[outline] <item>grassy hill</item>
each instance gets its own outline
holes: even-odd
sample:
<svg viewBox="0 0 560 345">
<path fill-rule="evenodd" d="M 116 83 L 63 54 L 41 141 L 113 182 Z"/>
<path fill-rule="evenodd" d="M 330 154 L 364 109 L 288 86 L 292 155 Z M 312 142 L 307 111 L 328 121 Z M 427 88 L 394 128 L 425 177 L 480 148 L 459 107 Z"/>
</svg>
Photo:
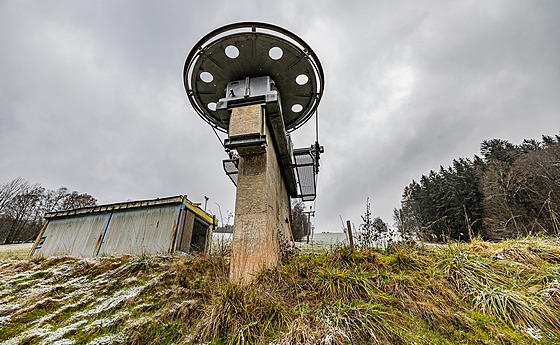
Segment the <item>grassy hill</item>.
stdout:
<svg viewBox="0 0 560 345">
<path fill-rule="evenodd" d="M 168 256 L 79 259 L 64 257 L 27 259 L 23 254 L 0 258 L 0 344 L 270 344 L 560 344 L 560 240 L 544 238 L 527 238 L 495 244 L 480 241 L 442 246 L 394 245 L 384 250 L 367 249 L 354 252 L 346 247 L 334 248 L 323 254 L 300 254 L 275 269 L 262 272 L 251 286 L 241 287 L 227 283 L 228 264 L 224 257 L 187 258 Z"/>
</svg>

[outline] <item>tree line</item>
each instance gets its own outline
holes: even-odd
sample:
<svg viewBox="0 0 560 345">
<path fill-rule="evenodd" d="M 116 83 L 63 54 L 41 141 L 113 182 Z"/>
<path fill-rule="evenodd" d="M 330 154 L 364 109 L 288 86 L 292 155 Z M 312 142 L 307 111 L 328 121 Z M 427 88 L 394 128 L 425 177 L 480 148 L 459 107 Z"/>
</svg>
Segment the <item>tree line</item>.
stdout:
<svg viewBox="0 0 560 345">
<path fill-rule="evenodd" d="M 4 183 L 0 185 L 0 243 L 5 244 L 32 241 L 36 238 L 44 221 L 45 213 L 91 206 L 97 205 L 97 199 L 86 193 L 80 193 L 76 191 L 71 191 L 67 188 L 61 187 L 55 190 L 50 190 L 46 189 L 39 184 L 33 184 L 23 178 L 19 177 L 9 182 Z"/>
<path fill-rule="evenodd" d="M 550 136 L 543 135 L 542 140 L 526 139 L 519 145 L 500 139 L 485 140 L 481 144 L 480 156 L 475 155 L 473 159 L 463 158 L 455 159 L 451 166 L 434 171 L 422 176 L 419 181 L 413 181 L 404 188 L 400 208 L 394 210 L 394 217 L 397 228 L 405 236 L 417 236 L 426 240 L 444 241 L 453 240 L 466 241 L 478 236 L 488 240 L 499 240 L 539 233 L 560 236 L 560 135 Z"/>
</svg>

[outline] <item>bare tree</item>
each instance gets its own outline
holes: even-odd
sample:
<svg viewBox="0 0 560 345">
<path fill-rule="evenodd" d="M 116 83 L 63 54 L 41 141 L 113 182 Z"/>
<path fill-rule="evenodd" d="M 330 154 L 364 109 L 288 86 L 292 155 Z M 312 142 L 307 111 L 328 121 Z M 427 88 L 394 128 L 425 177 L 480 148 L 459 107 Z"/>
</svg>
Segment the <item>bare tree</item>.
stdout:
<svg viewBox="0 0 560 345">
<path fill-rule="evenodd" d="M 21 193 L 25 189 L 29 188 L 29 182 L 19 176 L 11 181 L 0 185 L 0 216 L 4 213 L 7 206 L 15 196 Z"/>
<path fill-rule="evenodd" d="M 63 210 L 65 207 L 65 202 L 71 192 L 67 189 L 69 188 L 61 187 L 55 190 L 47 190 L 44 196 L 43 203 L 43 212 L 47 213 L 52 212 Z"/>
<path fill-rule="evenodd" d="M 488 161 L 486 171 L 481 181 L 481 190 L 485 196 L 483 203 L 485 217 L 484 221 L 486 238 L 496 240 L 539 232 L 550 234 L 557 234 L 558 230 L 557 215 L 560 209 L 560 144 L 551 144 L 543 148 L 531 150 L 518 156 L 512 163 L 494 160 Z"/>
<path fill-rule="evenodd" d="M 401 235 L 404 240 L 411 240 L 420 236 L 421 229 L 417 218 L 414 212 L 412 192 L 413 191 L 414 183 L 407 185 L 404 189 L 401 201 L 401 207 L 393 209 L 393 217 L 397 230 Z"/>
<path fill-rule="evenodd" d="M 20 177 L 8 182 L 0 185 L 0 243 L 8 244 L 17 241 L 26 241 L 31 240 L 36 237 L 40 229 L 45 213 L 57 211 L 87 207 L 96 205 L 97 200 L 87 193 L 80 193 L 76 191 L 70 192 L 67 188 L 63 187 L 56 190 L 47 190 L 38 184 L 32 185 L 27 181 Z"/>
<path fill-rule="evenodd" d="M 79 193 L 76 191 L 67 194 L 62 205 L 62 209 L 65 210 L 80 208 L 94 206 L 97 204 L 97 200 L 89 194 L 85 193 Z"/>
<path fill-rule="evenodd" d="M 28 225 L 35 226 L 41 222 L 42 214 L 40 205 L 45 191 L 45 189 L 38 185 L 29 186 L 29 187 L 11 199 L 7 206 L 7 213 L 11 220 L 11 224 L 8 229 L 7 235 L 4 241 L 4 244 L 12 244 L 20 232 Z"/>
<path fill-rule="evenodd" d="M 527 232 L 542 232 L 548 234 L 555 234 L 554 227 L 554 216 L 560 209 L 560 145 L 556 144 L 546 148 L 523 155 L 513 164 L 512 170 L 512 174 L 515 178 L 519 187 L 515 196 L 515 203 L 524 210 Z"/>
<path fill-rule="evenodd" d="M 519 186 L 511 172 L 511 168 L 509 163 L 497 160 L 492 160 L 487 163 L 487 168 L 481 181 L 480 188 L 484 196 L 483 200 L 485 237 L 492 240 L 497 240 L 522 235 L 524 230 L 518 222 L 523 212 L 517 207 L 513 201 L 516 191 L 519 190 Z"/>
</svg>

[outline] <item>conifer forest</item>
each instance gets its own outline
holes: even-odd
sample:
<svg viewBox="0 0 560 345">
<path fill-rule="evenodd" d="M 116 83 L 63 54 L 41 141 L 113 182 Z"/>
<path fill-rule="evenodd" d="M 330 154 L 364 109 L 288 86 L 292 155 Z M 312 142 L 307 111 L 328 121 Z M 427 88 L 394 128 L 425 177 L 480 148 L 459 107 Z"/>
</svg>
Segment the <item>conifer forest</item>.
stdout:
<svg viewBox="0 0 560 345">
<path fill-rule="evenodd" d="M 480 154 L 470 158 L 462 158 L 454 159 L 451 166 L 430 171 L 427 175 L 422 175 L 418 181 L 414 180 L 404 188 L 400 209 L 394 209 L 394 218 L 398 229 L 405 235 L 416 235 L 424 240 L 443 242 L 450 240 L 468 241 L 476 237 L 493 241 L 529 235 L 529 234 L 560 235 L 560 223 L 558 211 L 560 204 L 560 135 L 550 136 L 543 135 L 542 140 L 526 139 L 518 145 L 501 139 L 484 140 L 481 144 Z"/>
</svg>

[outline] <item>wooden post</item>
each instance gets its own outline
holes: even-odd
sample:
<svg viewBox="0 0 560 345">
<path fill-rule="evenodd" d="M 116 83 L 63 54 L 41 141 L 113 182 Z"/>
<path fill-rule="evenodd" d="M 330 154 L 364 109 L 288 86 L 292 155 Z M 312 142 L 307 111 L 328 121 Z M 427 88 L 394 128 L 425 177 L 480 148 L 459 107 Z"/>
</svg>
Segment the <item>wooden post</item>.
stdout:
<svg viewBox="0 0 560 345">
<path fill-rule="evenodd" d="M 353 237 L 352 235 L 351 224 L 350 220 L 347 220 L 347 227 L 349 239 L 350 246 L 352 250 L 354 250 Z"/>
</svg>

